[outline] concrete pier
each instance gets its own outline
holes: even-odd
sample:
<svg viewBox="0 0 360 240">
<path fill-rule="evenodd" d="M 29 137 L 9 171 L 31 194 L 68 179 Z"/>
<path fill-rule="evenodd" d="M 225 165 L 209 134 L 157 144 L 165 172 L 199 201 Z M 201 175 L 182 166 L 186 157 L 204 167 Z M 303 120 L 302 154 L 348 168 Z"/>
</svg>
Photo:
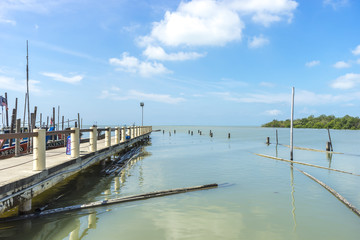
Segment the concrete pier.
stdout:
<svg viewBox="0 0 360 240">
<path fill-rule="evenodd" d="M 111 128 L 104 132 L 109 132 L 110 139 L 97 140 L 97 133 L 98 129 L 94 126 L 89 129 L 82 129 L 81 131 L 85 131 L 90 133 L 90 138 L 88 142 L 80 144 L 80 128 L 74 128 L 68 131 L 71 133 L 71 155 L 66 155 L 66 148 L 62 147 L 46 151 L 45 140 L 47 133 L 42 129 L 37 129 L 32 133 L 28 133 L 34 138 L 34 143 L 33 154 L 24 155 L 14 158 L 10 158 L 1 160 L 0 178 L 0 217 L 6 216 L 5 212 L 19 205 L 19 212 L 27 212 L 31 210 L 31 203 L 32 198 L 49 189 L 69 177 L 90 166 L 121 152 L 123 150 L 133 146 L 148 138 L 152 130 L 152 127 L 143 127 L 143 134 L 125 141 L 125 128 L 118 128 L 112 129 L 118 132 L 114 137 L 111 137 Z M 135 132 L 133 128 L 131 132 Z"/>
</svg>

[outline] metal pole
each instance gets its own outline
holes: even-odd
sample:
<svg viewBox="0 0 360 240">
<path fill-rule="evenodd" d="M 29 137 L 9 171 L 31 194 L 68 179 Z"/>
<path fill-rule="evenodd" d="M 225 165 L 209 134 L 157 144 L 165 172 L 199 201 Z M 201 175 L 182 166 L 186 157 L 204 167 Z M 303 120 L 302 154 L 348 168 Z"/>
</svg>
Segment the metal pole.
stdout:
<svg viewBox="0 0 360 240">
<path fill-rule="evenodd" d="M 291 117 L 290 134 L 290 160 L 293 160 L 293 125 L 294 109 L 294 100 L 295 90 L 293 86 L 292 88 L 292 94 L 291 111 Z"/>
<path fill-rule="evenodd" d="M 140 102 L 140 105 L 142 109 L 142 127 L 143 125 L 143 112 L 144 102 Z"/>
<path fill-rule="evenodd" d="M 27 82 L 27 102 L 28 118 L 28 126 L 29 130 L 27 131 L 32 132 L 31 125 L 30 107 L 29 96 L 29 69 L 28 65 L 29 61 L 28 54 L 28 39 L 27 42 L 27 54 L 26 58 L 27 62 L 26 70 Z"/>
</svg>

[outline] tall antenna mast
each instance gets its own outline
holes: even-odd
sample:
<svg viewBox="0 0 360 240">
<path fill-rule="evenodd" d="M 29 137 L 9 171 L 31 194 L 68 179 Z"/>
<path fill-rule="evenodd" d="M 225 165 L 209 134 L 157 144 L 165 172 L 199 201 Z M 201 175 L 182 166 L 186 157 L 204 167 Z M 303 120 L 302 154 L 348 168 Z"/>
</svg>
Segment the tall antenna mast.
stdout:
<svg viewBox="0 0 360 240">
<path fill-rule="evenodd" d="M 27 102 L 28 118 L 28 131 L 31 132 L 32 132 L 31 126 L 30 115 L 30 111 L 29 94 L 29 69 L 28 62 L 29 64 L 28 53 L 28 39 L 27 41 L 27 54 L 26 58 L 27 62 L 26 70 L 27 84 Z"/>
</svg>

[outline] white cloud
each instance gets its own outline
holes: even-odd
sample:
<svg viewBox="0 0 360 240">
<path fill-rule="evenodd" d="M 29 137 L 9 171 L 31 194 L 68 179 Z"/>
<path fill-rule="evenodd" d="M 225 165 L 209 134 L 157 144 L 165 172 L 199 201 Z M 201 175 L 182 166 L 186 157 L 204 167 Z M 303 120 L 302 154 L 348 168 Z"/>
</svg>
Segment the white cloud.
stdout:
<svg viewBox="0 0 360 240">
<path fill-rule="evenodd" d="M 223 45 L 228 42 L 241 39 L 241 33 L 244 26 L 237 13 L 232 10 L 218 1 L 212 0 L 194 0 L 187 2 L 181 2 L 176 11 L 172 12 L 167 11 L 163 20 L 154 23 L 150 35 L 144 38 L 145 41 L 158 41 L 164 45 L 173 46 L 185 45 L 194 46 L 204 46 L 202 45 L 215 46 Z"/>
<path fill-rule="evenodd" d="M 332 66 L 335 68 L 339 68 L 337 69 L 343 68 L 347 68 L 351 67 L 351 64 L 343 61 L 339 61 L 337 62 Z"/>
<path fill-rule="evenodd" d="M 241 94 L 226 92 L 214 92 L 210 95 L 216 96 L 224 100 L 229 101 L 243 103 L 250 103 L 273 104 L 290 104 L 291 98 L 291 93 L 285 93 L 249 93 Z M 295 94 L 295 104 L 298 105 L 312 106 L 319 105 L 327 105 L 333 103 L 348 103 L 355 100 L 358 101 L 360 100 L 360 92 L 356 92 L 348 94 L 333 95 L 331 94 L 320 94 L 309 91 L 303 90 L 298 90 Z"/>
<path fill-rule="evenodd" d="M 1 18 L 1 14 L 0 16 L 0 25 L 1 23 L 5 24 L 9 24 L 15 26 L 16 25 L 16 21 L 12 20 L 6 19 Z"/>
<path fill-rule="evenodd" d="M 147 47 L 143 53 L 147 58 L 156 60 L 167 61 L 181 61 L 195 59 L 205 56 L 205 54 L 201 54 L 196 52 L 181 52 L 168 54 L 165 51 L 162 47 L 155 47 L 151 45 Z"/>
<path fill-rule="evenodd" d="M 337 89 L 349 89 L 353 88 L 360 83 L 360 74 L 349 73 L 347 74 L 342 76 L 338 78 L 331 83 L 331 87 Z"/>
<path fill-rule="evenodd" d="M 276 85 L 274 83 L 266 82 L 260 82 L 260 84 L 258 85 L 265 87 L 273 87 Z"/>
<path fill-rule="evenodd" d="M 250 39 L 249 40 L 248 44 L 249 48 L 259 48 L 263 46 L 268 44 L 269 42 L 269 40 L 263 36 L 261 35 L 259 36 L 255 36 Z"/>
<path fill-rule="evenodd" d="M 283 113 L 279 110 L 275 109 L 271 110 L 269 110 L 265 111 L 265 114 L 268 115 L 273 116 L 277 116 Z"/>
<path fill-rule="evenodd" d="M 170 71 L 165 68 L 161 63 L 141 61 L 135 57 L 129 56 L 128 52 L 124 52 L 121 59 L 116 58 L 112 58 L 108 60 L 111 65 L 118 66 L 118 70 L 135 73 L 138 73 L 143 76 L 146 77 L 159 74 L 169 73 Z"/>
<path fill-rule="evenodd" d="M 360 55 L 360 45 L 358 45 L 353 51 L 352 49 L 352 53 L 355 55 Z"/>
<path fill-rule="evenodd" d="M 263 25 L 268 26 L 275 22 L 286 20 L 290 23 L 293 16 L 293 11 L 298 7 L 298 2 L 291 0 L 193 0 L 186 2 L 181 2 L 175 12 L 167 11 L 161 21 L 153 23 L 153 27 L 150 34 L 139 39 L 139 43 L 143 46 L 147 46 L 156 43 L 160 43 L 169 46 L 222 46 L 229 42 L 241 40 L 242 36 L 242 32 L 245 26 L 240 17 L 250 15 L 252 20 Z"/>
<path fill-rule="evenodd" d="M 320 61 L 316 60 L 315 60 L 305 63 L 305 66 L 309 67 L 313 67 L 320 64 Z"/>
<path fill-rule="evenodd" d="M 340 7 L 342 7 L 348 4 L 348 0 L 323 0 L 323 4 L 325 5 L 329 5 L 330 6 L 334 9 L 336 9 Z"/>
<path fill-rule="evenodd" d="M 0 84 L 1 88 L 5 90 L 9 90 L 19 92 L 26 92 L 26 82 L 25 80 L 19 81 L 12 77 L 0 76 Z M 29 88 L 31 92 L 35 92 L 37 93 L 41 92 L 37 85 L 41 82 L 34 80 L 29 79 Z"/>
<path fill-rule="evenodd" d="M 271 0 L 225 0 L 224 2 L 232 9 L 237 11 L 242 14 L 252 15 L 252 19 L 255 23 L 259 23 L 265 26 L 268 26 L 273 23 L 285 19 L 289 22 L 291 22 L 293 17 L 293 11 L 297 8 L 298 4 L 296 1 L 290 0 L 275 0 L 277 1 Z"/>
<path fill-rule="evenodd" d="M 60 74 L 56 73 L 42 72 L 44 73 L 40 73 L 44 76 L 52 78 L 53 80 L 63 82 L 72 84 L 76 84 L 80 82 L 83 78 L 84 77 L 80 75 L 76 75 L 71 77 L 66 77 Z"/>
<path fill-rule="evenodd" d="M 122 101 L 127 100 L 147 101 L 162 102 L 160 103 L 175 104 L 186 101 L 184 100 L 186 99 L 179 97 L 172 97 L 172 96 L 168 94 L 164 94 L 146 93 L 140 91 L 134 90 L 130 90 L 126 92 L 122 92 L 121 90 L 117 88 L 118 89 L 112 89 L 112 91 L 104 90 L 101 95 L 100 98 L 109 98 L 109 99 Z"/>
<path fill-rule="evenodd" d="M 360 64 L 360 59 L 357 59 L 356 63 L 359 64 Z"/>
</svg>

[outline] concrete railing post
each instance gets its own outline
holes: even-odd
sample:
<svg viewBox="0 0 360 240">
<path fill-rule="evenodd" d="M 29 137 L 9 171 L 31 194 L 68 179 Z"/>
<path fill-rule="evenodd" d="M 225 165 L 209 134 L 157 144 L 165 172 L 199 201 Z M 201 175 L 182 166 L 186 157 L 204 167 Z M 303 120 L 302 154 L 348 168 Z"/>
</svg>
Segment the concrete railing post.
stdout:
<svg viewBox="0 0 360 240">
<path fill-rule="evenodd" d="M 131 131 L 130 138 L 133 139 L 134 137 L 134 127 L 132 127 L 134 126 L 130 127 Z"/>
<path fill-rule="evenodd" d="M 132 136 L 132 129 L 130 126 L 128 129 L 128 135 L 130 138 L 131 140 Z"/>
<path fill-rule="evenodd" d="M 34 129 L 34 133 L 35 132 L 38 134 L 37 137 L 34 137 L 33 148 L 33 170 L 36 171 L 40 171 L 45 170 L 46 166 L 46 141 L 45 143 L 46 135 L 46 130 L 44 129 Z"/>
<path fill-rule="evenodd" d="M 77 158 L 79 157 L 80 149 L 80 141 L 79 136 L 80 138 L 80 132 L 79 128 L 72 128 L 70 129 L 76 132 L 72 133 L 71 134 L 71 157 L 73 158 Z"/>
<path fill-rule="evenodd" d="M 121 130 L 121 142 L 125 142 L 125 139 L 126 131 L 125 127 L 122 127 Z"/>
<path fill-rule="evenodd" d="M 120 142 L 120 127 L 116 127 L 115 130 L 115 144 L 119 144 Z"/>
<path fill-rule="evenodd" d="M 96 152 L 97 150 L 97 127 L 94 126 L 89 128 L 93 131 L 90 132 L 90 151 L 92 152 Z"/>
<path fill-rule="evenodd" d="M 105 132 L 105 147 L 110 147 L 111 145 L 111 128 L 109 127 L 104 128 L 106 129 Z"/>
</svg>

